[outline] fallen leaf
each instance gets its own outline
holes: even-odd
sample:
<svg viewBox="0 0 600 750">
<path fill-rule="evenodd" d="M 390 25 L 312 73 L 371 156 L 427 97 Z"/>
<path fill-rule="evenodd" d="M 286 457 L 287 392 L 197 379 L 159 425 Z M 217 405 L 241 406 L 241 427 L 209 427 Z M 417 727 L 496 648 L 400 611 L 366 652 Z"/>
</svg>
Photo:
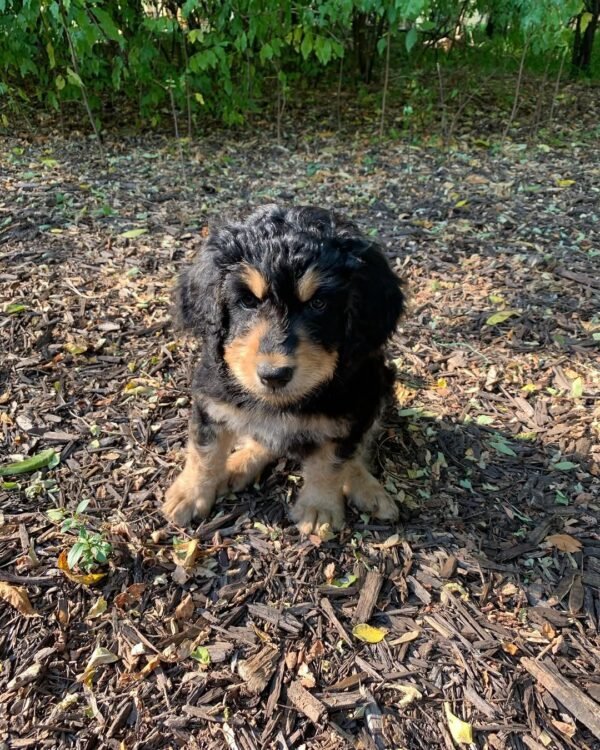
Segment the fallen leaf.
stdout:
<svg viewBox="0 0 600 750">
<path fill-rule="evenodd" d="M 402 544 L 402 539 L 400 535 L 396 533 L 390 536 L 381 543 L 375 543 L 370 546 L 376 549 L 388 549 L 398 545 Z"/>
<path fill-rule="evenodd" d="M 136 238 L 147 233 L 149 229 L 145 228 L 138 228 L 130 230 L 121 233 L 119 236 L 123 238 L 128 239 Z"/>
<path fill-rule="evenodd" d="M 20 613 L 26 617 L 34 617 L 41 616 L 33 609 L 26 591 L 23 587 L 16 587 L 2 581 L 0 581 L 0 597 L 6 601 Z"/>
<path fill-rule="evenodd" d="M 520 315 L 520 311 L 511 309 L 497 312 L 493 314 L 486 320 L 485 325 L 491 326 L 500 324 L 506 321 L 511 317 Z"/>
<path fill-rule="evenodd" d="M 355 637 L 360 640 L 367 643 L 374 644 L 380 642 L 386 635 L 388 631 L 386 629 L 374 627 L 367 624 L 358 624 L 353 628 L 352 632 Z"/>
<path fill-rule="evenodd" d="M 98 666 L 109 664 L 117 661 L 121 658 L 104 647 L 97 646 L 91 656 L 82 675 L 77 678 L 78 682 L 90 683 L 93 675 Z"/>
<path fill-rule="evenodd" d="M 58 569 L 62 571 L 67 578 L 77 583 L 85 585 L 94 585 L 103 579 L 107 575 L 103 573 L 76 574 L 69 568 L 67 560 L 68 554 L 66 550 L 63 550 L 58 557 L 57 565 Z"/>
<path fill-rule="evenodd" d="M 572 381 L 571 386 L 571 394 L 573 398 L 581 398 L 583 395 L 583 381 L 581 377 L 577 377 Z"/>
<path fill-rule="evenodd" d="M 459 744 L 469 744 L 473 742 L 473 733 L 472 726 L 452 713 L 449 703 L 445 703 L 444 706 L 448 726 L 453 740 Z"/>
<path fill-rule="evenodd" d="M 421 700 L 423 696 L 421 692 L 412 685 L 396 684 L 390 684 L 386 686 L 397 690 L 403 694 L 403 697 L 395 704 L 401 708 L 410 705 L 413 701 Z"/>
<path fill-rule="evenodd" d="M 41 662 L 37 662 L 18 674 L 7 684 L 6 689 L 9 691 L 18 689 L 36 680 L 42 672 L 43 666 Z"/>
<path fill-rule="evenodd" d="M 86 615 L 86 619 L 94 619 L 101 616 L 107 609 L 107 601 L 103 596 L 99 596 Z"/>
<path fill-rule="evenodd" d="M 503 643 L 502 646 L 503 650 L 507 653 L 513 656 L 514 656 L 519 652 L 519 648 L 516 644 L 512 643 Z"/>
<path fill-rule="evenodd" d="M 347 588 L 351 585 L 357 581 L 357 576 L 351 573 L 349 573 L 331 581 L 331 585 L 338 588 Z"/>
<path fill-rule="evenodd" d="M 54 450 L 51 448 L 18 462 L 11 463 L 0 467 L 0 477 L 38 471 L 44 468 L 48 467 L 52 468 L 59 463 L 59 457 Z"/>
<path fill-rule="evenodd" d="M 115 598 L 115 605 L 120 609 L 127 610 L 132 608 L 138 604 L 147 586 L 143 583 L 137 583 L 129 586 L 125 591 L 118 594 Z"/>
<path fill-rule="evenodd" d="M 415 640 L 420 637 L 421 631 L 418 629 L 404 633 L 390 643 L 391 646 L 400 645 Z"/>
<path fill-rule="evenodd" d="M 200 663 L 204 665 L 210 664 L 211 660 L 210 653 L 206 647 L 199 646 L 190 653 L 190 657 L 194 659 Z"/>
<path fill-rule="evenodd" d="M 187 594 L 186 596 L 175 609 L 175 619 L 182 621 L 187 621 L 191 619 L 195 610 L 195 606 L 191 595 Z"/>
<path fill-rule="evenodd" d="M 579 552 L 582 548 L 582 542 L 568 534 L 555 534 L 546 537 L 545 541 L 560 551 L 572 553 Z"/>
<path fill-rule="evenodd" d="M 325 580 L 330 584 L 335 574 L 335 563 L 331 562 L 325 566 L 324 572 Z"/>
<path fill-rule="evenodd" d="M 576 726 L 573 724 L 554 719 L 551 719 L 553 726 L 560 732 L 564 735 L 570 738 L 573 738 L 576 732 Z"/>
<path fill-rule="evenodd" d="M 197 539 L 192 539 L 185 542 L 180 542 L 174 545 L 173 558 L 175 564 L 180 566 L 187 570 L 194 566 L 200 552 Z"/>
<path fill-rule="evenodd" d="M 562 461 L 557 463 L 552 464 L 552 468 L 556 470 L 563 471 L 568 471 L 578 467 L 578 464 L 570 461 Z"/>
<path fill-rule="evenodd" d="M 558 179 L 557 181 L 557 185 L 561 187 L 569 187 L 575 184 L 576 181 L 572 179 Z"/>
</svg>

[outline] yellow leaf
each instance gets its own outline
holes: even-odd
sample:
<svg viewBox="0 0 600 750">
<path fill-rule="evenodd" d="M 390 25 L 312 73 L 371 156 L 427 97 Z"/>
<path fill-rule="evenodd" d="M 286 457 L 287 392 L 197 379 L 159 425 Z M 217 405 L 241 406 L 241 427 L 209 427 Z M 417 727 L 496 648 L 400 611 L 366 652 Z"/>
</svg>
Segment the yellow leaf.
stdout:
<svg viewBox="0 0 600 750">
<path fill-rule="evenodd" d="M 119 656 L 100 646 L 97 646 L 91 656 L 87 664 L 83 674 L 78 677 L 78 681 L 88 685 L 89 686 L 97 667 L 103 665 L 113 663 L 119 660 Z"/>
<path fill-rule="evenodd" d="M 402 543 L 402 539 L 401 535 L 396 533 L 392 535 L 387 538 L 381 543 L 375 543 L 370 546 L 376 549 L 388 549 L 401 544 Z"/>
<path fill-rule="evenodd" d="M 568 534 L 555 534 L 546 537 L 545 541 L 559 550 L 565 552 L 574 553 L 580 551 L 582 547 L 582 542 Z"/>
<path fill-rule="evenodd" d="M 67 351 L 73 355 L 79 355 L 84 353 L 88 350 L 87 344 L 83 343 L 78 344 L 76 343 L 66 343 L 63 348 Z"/>
<path fill-rule="evenodd" d="M 103 596 L 99 596 L 86 615 L 86 619 L 94 619 L 101 616 L 107 609 L 107 601 Z"/>
<path fill-rule="evenodd" d="M 420 636 L 421 632 L 419 629 L 408 631 L 409 632 L 404 633 L 390 643 L 391 646 L 399 645 L 416 640 Z"/>
<path fill-rule="evenodd" d="M 557 182 L 558 186 L 563 187 L 569 187 L 575 184 L 576 181 L 572 179 L 558 179 Z"/>
<path fill-rule="evenodd" d="M 104 578 L 106 574 L 102 573 L 76 574 L 72 572 L 67 563 L 67 551 L 63 550 L 60 554 L 57 562 L 57 566 L 64 574 L 69 579 L 77 583 L 85 585 L 94 585 Z"/>
<path fill-rule="evenodd" d="M 414 701 L 421 700 L 423 696 L 421 692 L 412 685 L 396 684 L 390 684 L 386 686 L 397 690 L 403 694 L 403 697 L 398 701 L 396 705 L 401 708 L 410 704 Z"/>
<path fill-rule="evenodd" d="M 448 384 L 446 379 L 442 377 L 437 380 L 436 384 L 436 388 L 440 389 L 444 389 L 447 388 Z"/>
<path fill-rule="evenodd" d="M 188 541 L 176 544 L 173 556 L 174 562 L 186 569 L 193 567 L 199 555 L 200 551 L 198 548 L 198 539 L 192 539 Z"/>
<path fill-rule="evenodd" d="M 520 314 L 519 311 L 510 309 L 512 310 L 505 310 L 495 313 L 488 318 L 485 323 L 486 325 L 491 326 L 499 324 L 504 322 L 508 319 L 513 316 L 517 316 Z"/>
<path fill-rule="evenodd" d="M 513 656 L 514 656 L 519 652 L 519 648 L 516 644 L 512 643 L 503 643 L 502 646 L 503 650 L 507 653 Z"/>
<path fill-rule="evenodd" d="M 20 613 L 26 617 L 35 617 L 40 615 L 33 609 L 27 593 L 25 589 L 21 587 L 12 586 L 7 583 L 0 581 L 0 597 L 6 601 Z"/>
<path fill-rule="evenodd" d="M 319 538 L 324 542 L 328 542 L 335 538 L 335 534 L 332 530 L 330 524 L 326 523 L 320 526 L 317 533 Z"/>
<path fill-rule="evenodd" d="M 468 205 L 468 200 L 464 199 L 462 200 L 460 200 L 455 204 L 455 208 L 459 208 L 464 207 Z"/>
<path fill-rule="evenodd" d="M 374 627 L 367 624 L 358 624 L 353 629 L 352 634 L 358 639 L 364 642 L 373 644 L 381 641 L 387 633 L 387 629 Z"/>
<path fill-rule="evenodd" d="M 500 304 L 504 302 L 504 298 L 503 295 L 499 294 L 490 294 L 489 297 L 490 301 L 494 304 Z"/>
<path fill-rule="evenodd" d="M 459 744 L 469 744 L 473 742 L 473 733 L 472 726 L 452 713 L 449 703 L 445 703 L 444 707 L 448 725 L 451 735 L 454 741 Z"/>
<path fill-rule="evenodd" d="M 469 601 L 469 593 L 460 583 L 454 582 L 447 582 L 442 588 L 441 597 L 441 601 L 445 603 L 451 599 L 450 594 L 453 593 L 457 593 L 463 601 Z"/>
</svg>

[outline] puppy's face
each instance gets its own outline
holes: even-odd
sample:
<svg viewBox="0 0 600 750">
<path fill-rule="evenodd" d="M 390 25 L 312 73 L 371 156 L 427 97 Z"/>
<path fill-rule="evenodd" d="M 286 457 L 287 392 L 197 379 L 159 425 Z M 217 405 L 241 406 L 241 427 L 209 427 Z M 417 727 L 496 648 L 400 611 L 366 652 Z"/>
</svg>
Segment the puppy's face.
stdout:
<svg viewBox="0 0 600 750">
<path fill-rule="evenodd" d="M 347 304 L 347 286 L 343 275 L 326 268 L 319 257 L 313 257 L 309 265 L 294 262 L 284 256 L 277 264 L 262 263 L 258 265 L 245 261 L 229 273 L 225 286 L 225 299 L 228 307 L 229 331 L 224 344 L 224 359 L 230 371 L 242 388 L 261 400 L 279 405 L 290 404 L 301 400 L 333 377 L 339 360 L 339 352 L 344 336 L 344 314 Z"/>
<path fill-rule="evenodd" d="M 335 377 L 343 375 L 381 347 L 393 332 L 403 308 L 401 285 L 378 245 L 363 236 L 355 225 L 330 212 L 310 207 L 286 208 L 267 206 L 255 212 L 243 223 L 229 223 L 211 233 L 195 264 L 184 271 L 179 280 L 177 306 L 180 322 L 202 340 L 206 361 L 225 363 L 230 378 L 240 389 L 265 402 L 280 406 L 296 404 Z M 215 368 L 215 377 L 219 377 L 220 368 Z"/>
</svg>

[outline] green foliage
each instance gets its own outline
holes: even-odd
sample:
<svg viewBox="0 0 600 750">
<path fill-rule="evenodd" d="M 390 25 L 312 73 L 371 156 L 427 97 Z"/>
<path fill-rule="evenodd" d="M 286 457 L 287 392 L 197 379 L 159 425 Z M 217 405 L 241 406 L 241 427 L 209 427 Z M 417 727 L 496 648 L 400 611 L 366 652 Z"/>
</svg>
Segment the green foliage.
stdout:
<svg viewBox="0 0 600 750">
<path fill-rule="evenodd" d="M 368 78 L 375 63 L 382 64 L 388 42 L 411 64 L 428 53 L 440 39 L 467 35 L 491 47 L 495 42 L 481 31 L 492 19 L 506 53 L 527 43 L 530 53 L 557 60 L 573 41 L 575 17 L 580 17 L 580 27 L 590 22 L 583 0 L 339 0 L 172 0 L 143 2 L 139 0 L 0 0 L 0 123 L 7 127 L 11 110 L 41 106 L 57 109 L 86 98 L 96 115 L 109 102 L 123 99 L 135 104 L 142 118 L 154 125 L 171 110 L 187 111 L 190 120 L 204 112 L 231 124 L 238 123 L 264 99 L 272 100 L 275 88 L 283 92 L 298 79 L 314 80 L 337 70 L 336 62 L 345 59 L 345 75 Z"/>
<path fill-rule="evenodd" d="M 67 559 L 68 566 L 72 571 L 77 566 L 86 572 L 93 570 L 97 565 L 106 563 L 112 552 L 112 546 L 101 533 L 91 531 L 86 527 L 83 515 L 89 504 L 89 500 L 84 500 L 79 503 L 74 513 L 70 513 L 64 509 L 60 508 L 47 511 L 47 515 L 52 522 L 61 524 L 62 533 L 75 535 L 76 539 L 69 551 Z"/>
</svg>

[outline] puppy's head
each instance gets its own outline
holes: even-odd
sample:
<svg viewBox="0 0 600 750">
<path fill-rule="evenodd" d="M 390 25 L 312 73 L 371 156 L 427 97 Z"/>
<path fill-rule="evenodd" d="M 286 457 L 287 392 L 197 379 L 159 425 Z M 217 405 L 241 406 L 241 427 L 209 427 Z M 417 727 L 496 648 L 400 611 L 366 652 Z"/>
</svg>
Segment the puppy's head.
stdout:
<svg viewBox="0 0 600 750">
<path fill-rule="evenodd" d="M 260 400 L 280 406 L 297 403 L 329 381 L 380 348 L 395 329 L 404 304 L 399 282 L 377 244 L 363 236 L 355 225 L 328 211 L 310 207 L 282 208 L 266 206 L 253 213 L 244 223 L 224 225 L 210 234 L 196 264 L 183 273 L 178 288 L 178 308 L 182 324 L 201 338 L 214 357 L 223 362 L 238 386 Z"/>
</svg>

